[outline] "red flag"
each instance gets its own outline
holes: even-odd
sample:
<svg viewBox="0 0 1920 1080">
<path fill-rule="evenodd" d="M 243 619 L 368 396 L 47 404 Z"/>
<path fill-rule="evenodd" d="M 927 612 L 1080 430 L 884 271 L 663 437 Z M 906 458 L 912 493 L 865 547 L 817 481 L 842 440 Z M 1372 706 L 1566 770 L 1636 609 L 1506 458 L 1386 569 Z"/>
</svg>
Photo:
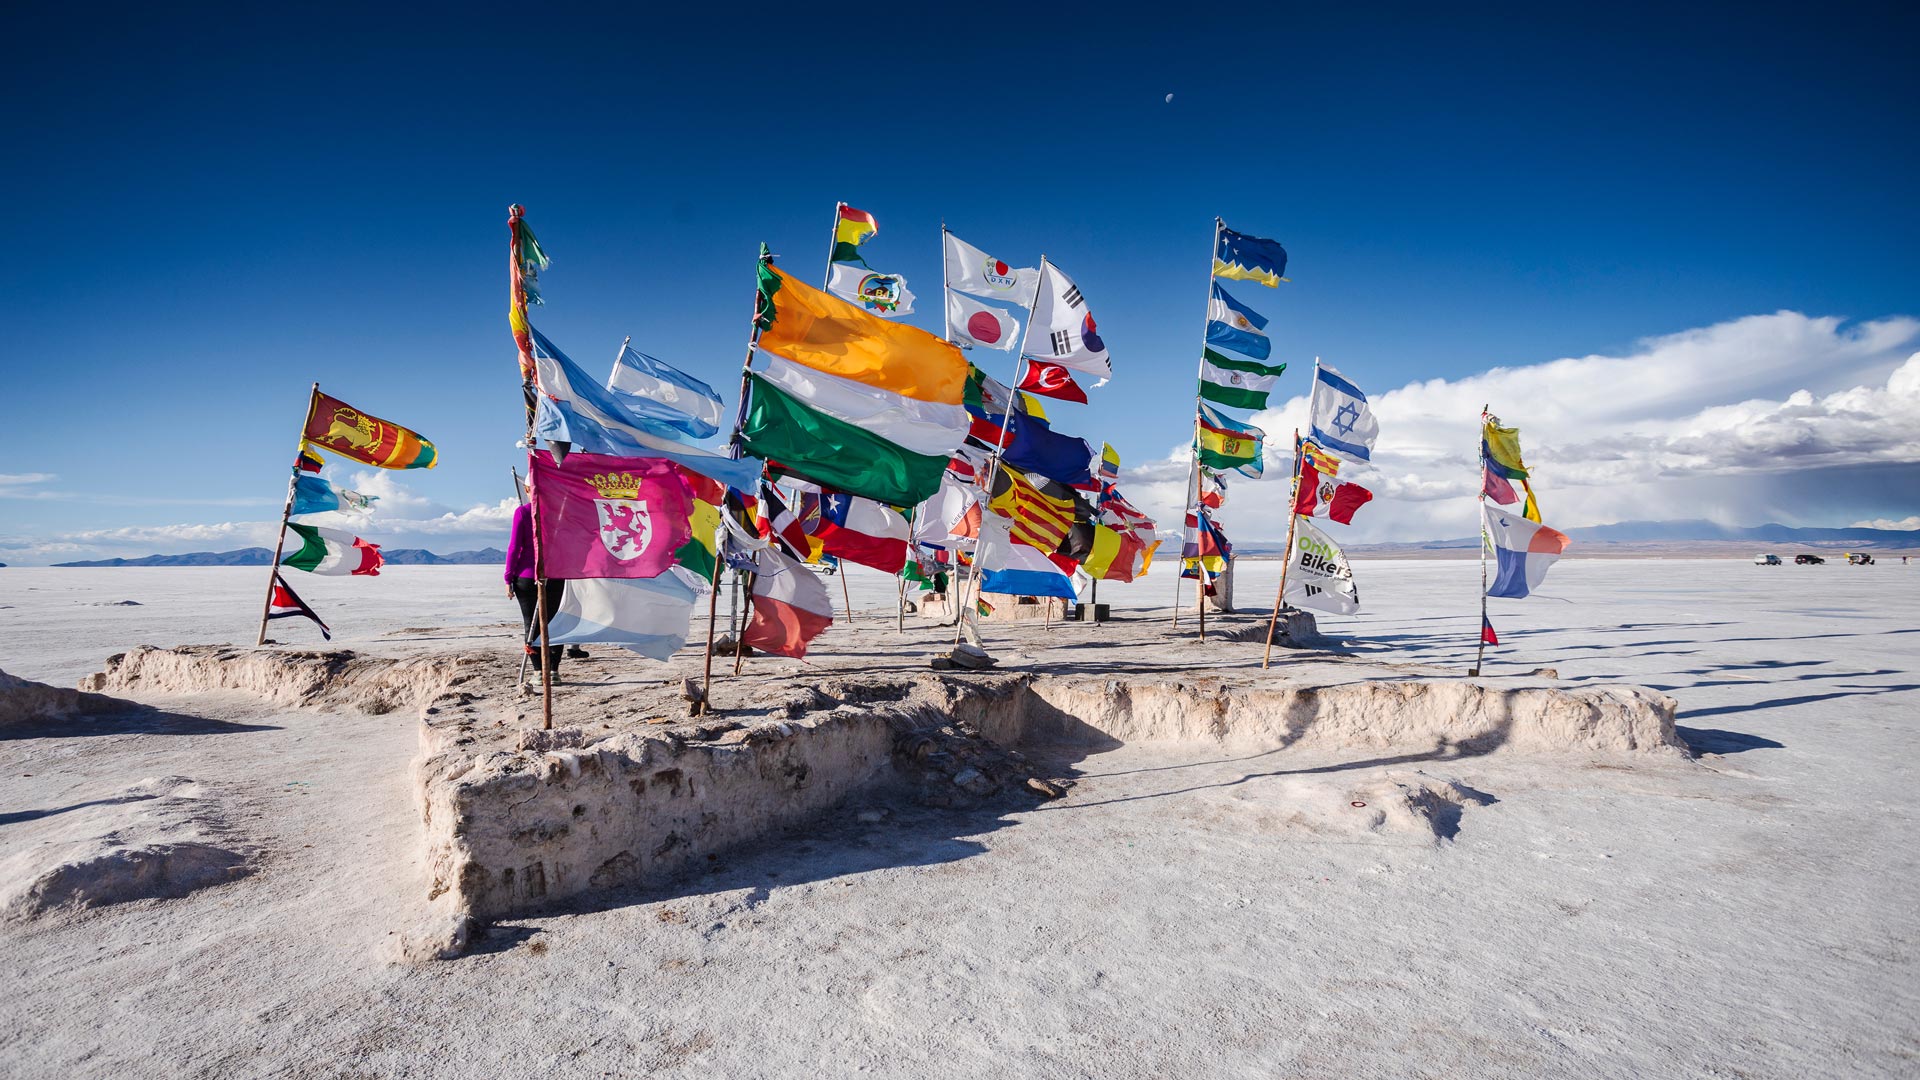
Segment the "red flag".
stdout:
<svg viewBox="0 0 1920 1080">
<path fill-rule="evenodd" d="M 1326 517 L 1338 523 L 1349 524 L 1355 511 L 1373 498 L 1372 491 L 1353 483 L 1335 483 L 1331 478 L 1323 479 L 1310 458 L 1302 462 L 1295 512 L 1301 515 Z"/>
<path fill-rule="evenodd" d="M 1483 625 L 1481 633 L 1481 643 L 1496 645 L 1500 643 L 1496 633 L 1489 620 L 1484 614 L 1483 616 Z"/>
<path fill-rule="evenodd" d="M 1483 465 L 1483 484 L 1482 493 L 1502 505 L 1511 505 L 1521 499 L 1509 481 Z"/>
<path fill-rule="evenodd" d="M 1079 403 L 1087 403 L 1088 399 L 1083 389 L 1075 382 L 1069 369 L 1054 363 L 1030 359 L 1017 389 L 1043 396 Z"/>
<path fill-rule="evenodd" d="M 1316 511 L 1319 483 L 1319 474 L 1311 460 L 1302 460 L 1298 479 L 1294 512 L 1299 515 L 1312 516 Z"/>
<path fill-rule="evenodd" d="M 303 442 L 302 447 L 296 461 L 298 469 L 305 472 L 320 473 L 324 467 L 324 461 Z"/>
</svg>

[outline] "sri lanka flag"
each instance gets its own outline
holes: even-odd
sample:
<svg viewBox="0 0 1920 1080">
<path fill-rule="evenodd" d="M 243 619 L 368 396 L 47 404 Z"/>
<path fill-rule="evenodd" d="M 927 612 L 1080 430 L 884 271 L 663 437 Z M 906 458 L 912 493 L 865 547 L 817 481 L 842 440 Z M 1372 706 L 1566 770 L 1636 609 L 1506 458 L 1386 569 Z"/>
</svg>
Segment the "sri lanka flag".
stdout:
<svg viewBox="0 0 1920 1080">
<path fill-rule="evenodd" d="M 1288 254 L 1279 242 L 1241 234 L 1222 226 L 1220 230 L 1213 263 L 1214 277 L 1252 281 L 1275 288 L 1285 277 Z"/>
<path fill-rule="evenodd" d="M 1570 539 L 1561 532 L 1483 503 L 1483 526 L 1488 543 L 1496 558 L 1496 576 L 1486 590 L 1487 597 L 1526 598 L 1544 578 L 1550 566 L 1567 548 Z"/>
</svg>

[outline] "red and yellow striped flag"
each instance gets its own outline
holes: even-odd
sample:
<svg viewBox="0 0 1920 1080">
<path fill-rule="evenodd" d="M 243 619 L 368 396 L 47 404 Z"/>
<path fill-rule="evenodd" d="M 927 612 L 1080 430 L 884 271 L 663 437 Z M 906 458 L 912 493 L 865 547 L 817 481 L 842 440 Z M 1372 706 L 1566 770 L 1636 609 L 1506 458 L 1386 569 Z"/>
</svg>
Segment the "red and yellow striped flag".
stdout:
<svg viewBox="0 0 1920 1080">
<path fill-rule="evenodd" d="M 1051 480 L 1045 481 L 1045 491 L 1022 473 L 1003 462 L 995 479 L 996 492 L 988 504 L 988 508 L 1012 520 L 1011 534 L 1013 539 L 1050 554 L 1059 549 L 1076 520 L 1076 512 L 1070 489 Z"/>
</svg>

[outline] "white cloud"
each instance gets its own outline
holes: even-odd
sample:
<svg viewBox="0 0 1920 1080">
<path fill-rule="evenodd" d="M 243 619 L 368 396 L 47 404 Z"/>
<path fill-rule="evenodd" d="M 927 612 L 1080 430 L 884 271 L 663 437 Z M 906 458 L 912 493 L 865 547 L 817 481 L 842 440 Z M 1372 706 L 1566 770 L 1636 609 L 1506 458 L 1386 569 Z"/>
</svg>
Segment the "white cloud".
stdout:
<svg viewBox="0 0 1920 1080">
<path fill-rule="evenodd" d="M 1461 379 L 1421 381 L 1369 395 L 1382 427 L 1372 466 L 1350 466 L 1341 475 L 1370 487 L 1377 496 L 1345 534 L 1357 542 L 1471 535 L 1476 526 L 1478 416 L 1483 404 L 1519 428 L 1549 522 L 1568 527 L 1632 519 L 1710 518 L 1731 525 L 1790 515 L 1796 504 L 1769 494 L 1768 479 L 1809 470 L 1920 462 L 1920 353 L 1905 355 L 1920 334 L 1920 321 L 1900 317 L 1858 324 L 1782 311 L 1648 340 L 1625 356 L 1592 356 L 1495 369 Z M 1267 481 L 1234 480 L 1221 519 L 1234 537 L 1266 540 L 1284 535 L 1291 432 L 1307 423 L 1305 394 L 1253 418 L 1268 434 Z M 1189 461 L 1184 445 L 1163 460 L 1129 471 L 1125 486 L 1133 500 L 1166 525 L 1176 524 Z M 1802 506 L 1806 524 L 1833 524 L 1818 517 L 1825 505 Z M 1366 372 L 1343 367 L 1343 374 L 1369 389 Z"/>
<path fill-rule="evenodd" d="M 1898 520 L 1882 518 L 1852 522 L 1851 527 L 1887 530 L 1910 531 L 1920 530 L 1920 515 L 1914 515 Z"/>
</svg>

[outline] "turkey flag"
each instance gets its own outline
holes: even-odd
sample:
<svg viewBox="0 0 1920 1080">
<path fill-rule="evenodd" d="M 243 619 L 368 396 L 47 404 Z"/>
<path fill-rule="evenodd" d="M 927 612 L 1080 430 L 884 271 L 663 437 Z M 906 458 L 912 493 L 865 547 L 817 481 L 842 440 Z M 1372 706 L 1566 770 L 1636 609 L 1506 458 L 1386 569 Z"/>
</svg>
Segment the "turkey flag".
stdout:
<svg viewBox="0 0 1920 1080">
<path fill-rule="evenodd" d="M 1018 389 L 1044 396 L 1079 403 L 1087 403 L 1088 399 L 1084 391 L 1073 379 L 1070 370 L 1058 364 L 1030 358 Z"/>
</svg>

